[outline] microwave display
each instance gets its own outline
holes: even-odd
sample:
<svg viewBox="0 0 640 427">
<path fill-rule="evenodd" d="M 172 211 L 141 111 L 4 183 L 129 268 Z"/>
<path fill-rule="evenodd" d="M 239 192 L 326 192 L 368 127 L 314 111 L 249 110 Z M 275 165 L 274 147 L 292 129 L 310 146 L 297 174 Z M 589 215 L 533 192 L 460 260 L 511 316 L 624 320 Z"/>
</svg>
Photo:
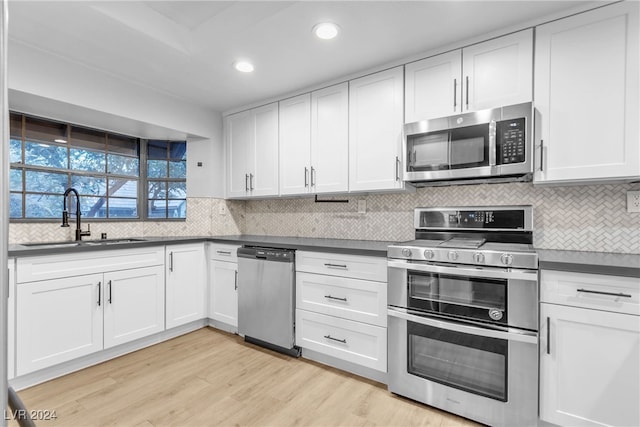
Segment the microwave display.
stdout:
<svg viewBox="0 0 640 427">
<path fill-rule="evenodd" d="M 521 163 L 525 161 L 525 118 L 498 122 L 496 131 L 498 150 L 498 164 Z"/>
</svg>

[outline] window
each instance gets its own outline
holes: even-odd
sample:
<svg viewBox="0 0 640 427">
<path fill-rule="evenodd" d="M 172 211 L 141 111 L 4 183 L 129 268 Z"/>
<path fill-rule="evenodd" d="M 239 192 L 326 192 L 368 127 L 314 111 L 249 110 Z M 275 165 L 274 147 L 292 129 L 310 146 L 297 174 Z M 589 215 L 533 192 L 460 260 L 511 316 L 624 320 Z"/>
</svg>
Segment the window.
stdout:
<svg viewBox="0 0 640 427">
<path fill-rule="evenodd" d="M 186 218 L 186 141 L 147 141 L 136 138 L 28 116 L 11 112 L 10 121 L 10 218 L 15 219 L 43 219 L 60 218 L 63 204 L 63 193 L 67 187 L 74 187 L 80 194 L 82 216 L 86 218 L 116 219 L 159 218 Z M 75 201 L 71 200 L 69 212 L 74 213 Z M 146 165 L 140 164 L 143 158 L 149 158 Z M 144 188 L 149 188 L 148 202 Z M 143 165 L 148 174 L 140 173 Z"/>
<path fill-rule="evenodd" d="M 147 172 L 146 176 L 147 182 L 147 218 L 186 218 L 186 142 L 150 140 L 147 143 Z"/>
</svg>

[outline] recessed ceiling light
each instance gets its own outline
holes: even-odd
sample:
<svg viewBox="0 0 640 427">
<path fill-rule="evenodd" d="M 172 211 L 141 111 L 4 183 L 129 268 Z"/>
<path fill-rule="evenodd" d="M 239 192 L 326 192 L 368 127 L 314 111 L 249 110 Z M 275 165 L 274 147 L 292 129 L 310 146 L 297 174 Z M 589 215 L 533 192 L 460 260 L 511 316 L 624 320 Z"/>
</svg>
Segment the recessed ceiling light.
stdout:
<svg viewBox="0 0 640 427">
<path fill-rule="evenodd" d="M 327 22 L 325 23 L 320 23 L 314 26 L 313 29 L 314 34 L 319 38 L 326 40 L 333 39 L 338 35 L 339 29 L 338 25 L 333 23 Z"/>
<path fill-rule="evenodd" d="M 241 72 L 248 73 L 252 72 L 254 71 L 254 67 L 252 63 L 244 60 L 239 60 L 234 63 L 234 65 L 235 69 Z"/>
<path fill-rule="evenodd" d="M 67 141 L 63 139 L 54 139 L 54 142 L 61 143 L 66 143 Z"/>
</svg>

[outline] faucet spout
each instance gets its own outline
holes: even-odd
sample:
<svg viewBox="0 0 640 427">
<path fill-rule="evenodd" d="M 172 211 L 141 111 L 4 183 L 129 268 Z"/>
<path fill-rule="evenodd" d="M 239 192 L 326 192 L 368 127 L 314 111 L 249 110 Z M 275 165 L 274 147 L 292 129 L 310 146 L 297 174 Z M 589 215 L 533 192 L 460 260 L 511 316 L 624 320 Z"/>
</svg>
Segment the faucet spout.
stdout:
<svg viewBox="0 0 640 427">
<path fill-rule="evenodd" d="M 83 231 L 81 225 L 81 217 L 80 198 L 79 194 L 76 189 L 70 187 L 65 190 L 63 197 L 63 202 L 62 223 L 61 227 L 69 227 L 69 223 L 68 221 L 70 213 L 67 210 L 67 198 L 71 192 L 74 194 L 76 199 L 76 208 L 75 212 L 76 220 L 75 241 L 80 241 L 83 236 L 91 236 L 89 225 L 87 231 Z"/>
</svg>

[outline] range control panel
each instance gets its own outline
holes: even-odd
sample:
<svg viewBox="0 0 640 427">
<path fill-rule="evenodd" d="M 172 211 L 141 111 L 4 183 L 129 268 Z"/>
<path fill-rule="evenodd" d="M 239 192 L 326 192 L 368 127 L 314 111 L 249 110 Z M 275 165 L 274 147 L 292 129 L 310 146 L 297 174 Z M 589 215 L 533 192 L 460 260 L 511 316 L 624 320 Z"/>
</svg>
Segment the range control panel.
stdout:
<svg viewBox="0 0 640 427">
<path fill-rule="evenodd" d="M 521 163 L 525 161 L 525 118 L 503 121 L 497 123 L 496 135 L 498 150 L 498 164 L 502 164 Z"/>
</svg>

